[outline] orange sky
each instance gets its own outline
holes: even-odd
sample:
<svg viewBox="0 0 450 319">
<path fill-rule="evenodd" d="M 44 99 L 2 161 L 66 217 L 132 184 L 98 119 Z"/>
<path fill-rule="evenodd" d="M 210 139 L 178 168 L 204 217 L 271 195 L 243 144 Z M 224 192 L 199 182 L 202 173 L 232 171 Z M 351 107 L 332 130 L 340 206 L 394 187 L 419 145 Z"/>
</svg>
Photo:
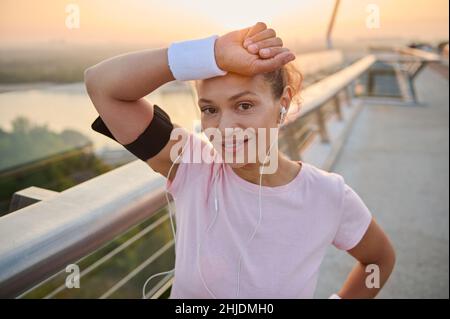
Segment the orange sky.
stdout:
<svg viewBox="0 0 450 319">
<path fill-rule="evenodd" d="M 71 42 L 80 42 L 99 43 L 104 41 L 119 43 L 166 43 L 170 41 L 204 36 L 214 33 L 220 34 L 226 31 L 250 25 L 257 21 L 263 21 L 274 27 L 284 39 L 302 41 L 323 40 L 334 0 L 229 0 L 225 1 L 203 0 L 80 0 L 76 1 L 52 0 L 0 0 L 0 41 L 4 43 L 17 42 L 40 42 L 60 40 Z M 448 39 L 448 0 L 342 0 L 339 11 L 334 34 L 335 38 L 349 41 L 355 38 L 405 37 L 418 40 L 437 40 Z M 65 8 L 68 3 L 78 4 L 80 9 L 80 28 L 70 30 L 65 25 L 66 13 Z M 364 25 L 367 17 L 366 6 L 370 3 L 377 4 L 380 9 L 380 29 L 369 29 Z"/>
</svg>

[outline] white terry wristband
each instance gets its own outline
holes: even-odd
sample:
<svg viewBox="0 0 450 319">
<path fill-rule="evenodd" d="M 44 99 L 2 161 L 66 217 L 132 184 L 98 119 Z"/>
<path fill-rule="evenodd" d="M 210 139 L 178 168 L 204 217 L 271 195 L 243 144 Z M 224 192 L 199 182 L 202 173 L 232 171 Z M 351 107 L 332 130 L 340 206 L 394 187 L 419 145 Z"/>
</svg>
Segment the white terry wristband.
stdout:
<svg viewBox="0 0 450 319">
<path fill-rule="evenodd" d="M 212 35 L 212 36 L 205 38 L 187 41 L 175 42 L 170 45 L 168 49 L 168 63 L 171 71 L 176 80 L 184 81 L 191 80 L 199 80 L 217 76 L 221 76 L 227 74 L 227 72 L 220 69 L 216 64 L 214 48 L 215 42 L 219 35 Z"/>
<path fill-rule="evenodd" d="M 342 299 L 339 295 L 335 294 L 333 294 L 327 299 Z"/>
</svg>

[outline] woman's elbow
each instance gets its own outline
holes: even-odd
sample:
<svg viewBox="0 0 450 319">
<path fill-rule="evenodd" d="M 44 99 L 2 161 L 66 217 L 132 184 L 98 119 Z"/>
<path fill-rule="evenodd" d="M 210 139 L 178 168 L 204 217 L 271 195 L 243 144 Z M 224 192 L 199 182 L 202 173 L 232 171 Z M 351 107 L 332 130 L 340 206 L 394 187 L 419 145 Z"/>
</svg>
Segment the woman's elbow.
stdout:
<svg viewBox="0 0 450 319">
<path fill-rule="evenodd" d="M 392 271 L 395 265 L 397 257 L 396 254 L 395 248 L 394 248 L 391 243 L 389 251 L 388 263 L 389 263 L 391 267 L 391 271 Z"/>
<path fill-rule="evenodd" d="M 394 248 L 390 242 L 385 248 L 383 256 L 382 256 L 378 262 L 380 267 L 381 269 L 382 267 L 382 271 L 386 273 L 387 277 L 389 277 L 391 273 L 392 273 L 395 266 L 396 260 L 397 259 L 396 252 Z"/>
<path fill-rule="evenodd" d="M 97 83 L 99 82 L 95 80 L 96 76 L 96 71 L 95 66 L 92 66 L 85 69 L 84 74 L 84 81 L 87 92 L 89 96 L 92 96 L 95 92 L 95 83 Z"/>
</svg>

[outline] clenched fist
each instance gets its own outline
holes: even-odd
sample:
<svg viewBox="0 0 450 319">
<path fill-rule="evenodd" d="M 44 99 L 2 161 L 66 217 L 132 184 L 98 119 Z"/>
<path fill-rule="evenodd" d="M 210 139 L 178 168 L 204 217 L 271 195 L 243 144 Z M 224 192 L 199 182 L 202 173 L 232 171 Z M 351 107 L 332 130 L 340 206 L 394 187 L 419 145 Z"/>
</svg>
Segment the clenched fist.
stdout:
<svg viewBox="0 0 450 319">
<path fill-rule="evenodd" d="M 222 70 L 250 76 L 273 71 L 287 63 L 295 59 L 295 55 L 288 49 L 283 47 L 282 39 L 278 37 L 273 29 L 267 28 L 266 24 L 262 22 L 258 22 L 254 26 L 231 32 L 219 37 L 216 41 L 215 46 L 215 56 L 217 64 Z"/>
</svg>

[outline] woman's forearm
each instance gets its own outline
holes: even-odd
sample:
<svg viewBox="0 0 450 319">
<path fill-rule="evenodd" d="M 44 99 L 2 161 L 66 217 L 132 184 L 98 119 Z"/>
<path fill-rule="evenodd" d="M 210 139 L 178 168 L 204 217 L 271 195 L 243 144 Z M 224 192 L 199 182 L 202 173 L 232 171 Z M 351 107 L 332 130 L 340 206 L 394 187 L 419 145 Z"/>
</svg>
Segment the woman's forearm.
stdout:
<svg viewBox="0 0 450 319">
<path fill-rule="evenodd" d="M 85 72 L 85 80 L 86 86 L 89 91 L 96 91 L 118 100 L 127 101 L 136 101 L 152 92 L 164 84 L 174 80 L 174 78 L 168 66 L 167 48 L 161 48 L 157 49 L 151 49 L 133 52 L 113 57 L 103 61 L 89 68 Z"/>
<path fill-rule="evenodd" d="M 373 264 L 375 267 L 368 268 L 368 266 L 359 262 L 356 263 L 338 294 L 342 299 L 361 299 L 374 298 L 382 288 L 392 272 L 394 265 L 394 260 L 387 260 L 385 261 Z"/>
</svg>

